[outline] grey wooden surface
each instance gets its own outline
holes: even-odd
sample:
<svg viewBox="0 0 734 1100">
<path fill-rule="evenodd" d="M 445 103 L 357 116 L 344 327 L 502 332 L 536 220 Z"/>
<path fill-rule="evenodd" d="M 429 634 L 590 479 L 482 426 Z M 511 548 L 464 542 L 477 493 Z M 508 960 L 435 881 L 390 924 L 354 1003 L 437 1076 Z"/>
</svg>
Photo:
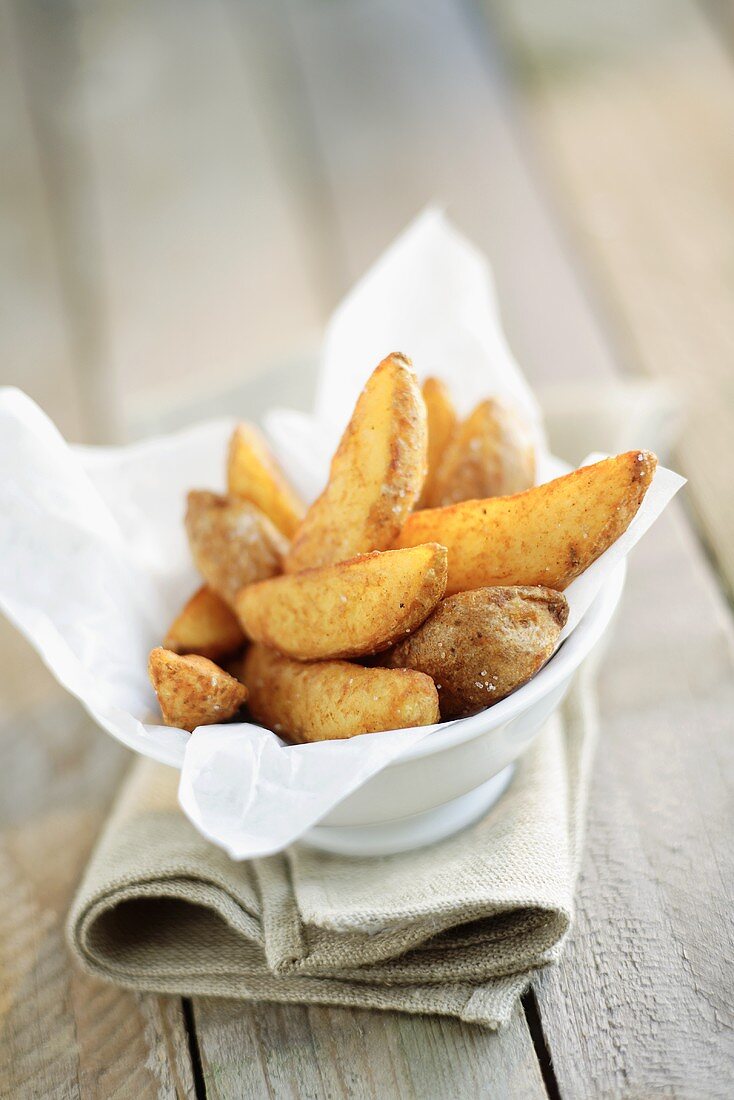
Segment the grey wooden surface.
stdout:
<svg viewBox="0 0 734 1100">
<path fill-rule="evenodd" d="M 678 449 L 680 460 L 696 487 L 689 496 L 730 591 L 734 593 L 734 498 L 729 475 L 734 394 L 734 231 L 730 202 L 734 187 L 734 72 L 731 30 L 732 5 L 678 0 L 615 0 L 615 4 L 580 4 L 574 0 L 486 0 L 522 73 L 533 132 L 541 149 L 553 189 L 566 214 L 586 266 L 588 283 L 603 293 L 606 312 L 631 365 L 679 385 L 688 413 Z"/>
<path fill-rule="evenodd" d="M 307 354 L 340 294 L 427 200 L 436 199 L 493 258 L 507 330 L 525 370 L 537 385 L 611 379 L 621 369 L 674 380 L 696 393 L 678 463 L 692 479 L 687 500 L 705 525 L 706 547 L 680 505 L 655 527 L 634 556 L 618 630 L 601 678 L 602 740 L 596 766 L 576 925 L 563 962 L 540 980 L 507 1029 L 497 1035 L 449 1021 L 340 1010 L 134 996 L 88 981 L 69 966 L 61 938 L 66 907 L 129 757 L 89 722 L 7 625 L 0 626 L 0 804 L 4 826 L 0 847 L 0 1094 L 11 1096 L 164 1097 L 727 1096 L 733 1084 L 732 817 L 734 695 L 732 617 L 710 557 L 729 572 L 732 441 L 730 252 L 732 188 L 726 189 L 734 96 L 726 24 L 692 3 L 619 6 L 623 19 L 600 4 L 358 0 L 151 0 L 147 3 L 0 0 L 0 195 L 1 380 L 25 387 L 74 439 L 123 438 L 241 403 L 253 380 L 277 389 L 285 365 Z"/>
</svg>

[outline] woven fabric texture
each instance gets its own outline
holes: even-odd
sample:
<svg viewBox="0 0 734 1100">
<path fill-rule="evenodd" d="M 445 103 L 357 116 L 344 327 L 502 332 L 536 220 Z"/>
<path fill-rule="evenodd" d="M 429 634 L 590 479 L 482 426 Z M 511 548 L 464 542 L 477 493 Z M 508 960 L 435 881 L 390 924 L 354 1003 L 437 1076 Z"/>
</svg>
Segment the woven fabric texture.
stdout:
<svg viewBox="0 0 734 1100">
<path fill-rule="evenodd" d="M 68 943 L 79 964 L 97 976 L 136 990 L 249 999 L 334 1004 L 448 1015 L 494 1028 L 506 1023 L 534 971 L 557 960 L 570 925 L 590 765 L 597 729 L 592 672 L 588 666 L 580 671 L 561 711 L 554 715 L 518 765 L 511 786 L 483 821 L 438 845 L 386 858 L 358 859 L 322 854 L 298 844 L 284 854 L 246 863 L 235 863 L 199 835 L 177 807 L 178 772 L 144 759 L 134 763 L 93 855 L 69 915 Z"/>
</svg>

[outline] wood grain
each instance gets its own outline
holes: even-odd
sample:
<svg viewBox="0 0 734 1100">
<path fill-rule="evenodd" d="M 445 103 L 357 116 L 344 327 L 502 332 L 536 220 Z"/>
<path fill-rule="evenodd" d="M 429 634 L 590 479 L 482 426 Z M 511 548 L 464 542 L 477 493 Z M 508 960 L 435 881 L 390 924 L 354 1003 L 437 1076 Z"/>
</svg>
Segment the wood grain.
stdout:
<svg viewBox="0 0 734 1100">
<path fill-rule="evenodd" d="M 734 856 L 730 842 L 734 813 L 734 693 L 732 620 L 679 508 L 658 520 L 658 539 L 645 539 L 635 554 L 617 628 L 601 680 L 603 729 L 590 799 L 588 836 L 578 897 L 577 923 L 563 962 L 537 984 L 538 1005 L 563 1098 L 589 1096 L 589 1081 L 597 1082 L 599 1096 L 669 1095 L 723 1097 L 729 1095 L 734 1054 L 734 941 L 730 915 L 734 901 Z"/>
<path fill-rule="evenodd" d="M 734 502 L 729 473 L 734 456 L 734 270 L 731 260 L 734 240 L 734 68 L 730 46 L 698 4 L 687 0 L 580 5 L 569 0 L 549 6 L 540 0 L 488 0 L 487 7 L 499 14 L 509 45 L 525 77 L 523 97 L 548 171 L 610 319 L 631 365 L 678 385 L 687 415 L 678 450 L 680 465 L 691 481 L 689 496 L 730 588 L 734 592 Z"/>
<path fill-rule="evenodd" d="M 74 700 L 55 684 L 26 644 L 3 620 L 0 624 L 0 757 L 4 761 L 0 776 L 0 1086 L 1 1096 L 156 1097 L 193 1097 L 193 1080 L 179 1000 L 135 995 L 92 980 L 73 967 L 64 947 L 63 928 L 68 906 L 129 755 L 96 728 Z"/>
<path fill-rule="evenodd" d="M 334 1008 L 291 1006 L 236 1005 L 225 1001 L 198 1000 L 197 1005 L 197 1033 L 208 1092 L 219 1100 L 232 1100 L 244 1096 L 357 1098 L 361 1100 L 382 1100 L 387 1097 L 423 1100 L 429 1097 L 546 1097 L 545 1089 L 521 1009 L 501 1034 L 465 1026 L 456 1021 Z"/>
<path fill-rule="evenodd" d="M 577 926 L 562 965 L 538 982 L 538 1002 L 562 1095 L 584 1097 L 596 1081 L 601 1095 L 727 1095 L 734 1054 L 731 909 L 733 775 L 734 685 L 731 615 L 699 547 L 677 509 L 658 523 L 635 555 L 618 635 L 601 681 L 604 730 L 592 796 Z M 539 3 L 500 5 L 525 76 L 524 98 L 569 219 L 576 226 L 629 358 L 663 378 L 687 386 L 690 423 L 680 450 L 681 463 L 692 476 L 690 492 L 703 513 L 715 499 L 716 523 L 707 527 L 724 564 L 729 551 L 723 470 L 732 464 L 730 373 L 721 245 L 726 225 L 728 145 L 721 132 L 734 100 L 730 68 L 692 5 L 588 7 L 555 5 L 552 20 Z"/>
</svg>

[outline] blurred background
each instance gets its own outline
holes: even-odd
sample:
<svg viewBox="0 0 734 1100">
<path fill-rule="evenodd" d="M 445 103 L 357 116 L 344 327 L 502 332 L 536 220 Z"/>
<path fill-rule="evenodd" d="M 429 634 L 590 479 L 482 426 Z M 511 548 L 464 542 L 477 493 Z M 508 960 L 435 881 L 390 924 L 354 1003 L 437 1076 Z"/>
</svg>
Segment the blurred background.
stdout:
<svg viewBox="0 0 734 1100">
<path fill-rule="evenodd" d="M 3 0 L 0 4 L 0 381 L 20 386 L 38 401 L 70 439 L 97 442 L 134 438 L 227 408 L 256 417 L 273 398 L 308 406 L 312 374 L 299 366 L 313 357 L 327 315 L 350 285 L 424 204 L 436 200 L 493 261 L 505 325 L 520 364 L 539 388 L 610 378 L 615 372 L 674 385 L 687 410 L 678 463 L 696 482 L 694 501 L 709 542 L 731 581 L 733 571 L 720 547 L 734 527 L 734 496 L 728 486 L 734 400 L 734 15 L 724 0 L 400 0 Z"/>
<path fill-rule="evenodd" d="M 554 420 L 554 447 L 564 455 L 564 416 L 589 427 L 590 447 L 675 445 L 670 461 L 691 481 L 634 554 L 620 626 L 599 686 L 604 737 L 597 761 L 576 932 L 564 971 L 537 989 L 543 1020 L 563 1036 L 574 1027 L 578 1046 L 550 1043 L 584 1083 L 562 1095 L 584 1095 L 604 1059 L 636 1095 L 653 1095 L 656 1071 L 720 1088 L 715 1031 L 727 1022 L 722 951 L 731 922 L 732 622 L 725 600 L 734 585 L 734 8 L 724 0 L 0 0 L 0 383 L 24 388 L 72 440 L 99 443 L 134 439 L 224 411 L 256 420 L 272 402 L 308 408 L 323 324 L 344 293 L 425 204 L 436 202 L 492 260 L 504 325 L 517 358 Z M 161 1095 L 152 1076 L 169 1072 L 162 1036 L 181 1036 L 175 1003 L 100 986 L 71 969 L 63 948 L 63 917 L 131 755 L 94 725 L 6 621 L 0 622 L 0 947 L 0 1080 L 38 1083 L 30 1095 L 78 1095 L 78 1080 L 99 1082 L 99 1095 Z M 223 1058 L 225 1030 L 238 1060 L 262 1020 L 279 1042 L 272 1013 L 195 1004 L 203 1061 Z M 442 1024 L 418 1047 L 437 1076 L 444 1062 L 472 1063 L 472 1045 Z M 357 1049 L 334 1032 L 336 1016 L 310 1012 L 316 1050 Z M 389 1043 L 364 1013 L 358 1025 L 380 1048 L 416 1063 L 414 1038 Z M 613 441 L 597 436 L 600 406 L 621 429 Z M 501 1063 L 489 1048 L 477 1086 Z M 238 1076 L 227 1095 L 243 1095 Z"/>
</svg>

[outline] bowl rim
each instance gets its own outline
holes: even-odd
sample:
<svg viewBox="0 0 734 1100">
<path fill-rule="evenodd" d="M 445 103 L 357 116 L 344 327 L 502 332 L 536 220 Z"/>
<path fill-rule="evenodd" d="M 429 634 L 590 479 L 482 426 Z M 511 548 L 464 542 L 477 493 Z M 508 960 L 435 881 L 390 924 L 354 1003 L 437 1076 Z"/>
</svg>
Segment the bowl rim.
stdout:
<svg viewBox="0 0 734 1100">
<path fill-rule="evenodd" d="M 504 699 L 473 715 L 438 724 L 421 740 L 410 746 L 384 767 L 382 771 L 439 753 L 501 727 L 524 712 L 572 675 L 605 631 L 619 602 L 624 586 L 627 568 L 626 558 L 623 558 L 602 584 L 577 625 L 542 668 L 533 678 Z M 139 754 L 179 770 L 183 767 L 186 740 L 181 732 L 153 723 L 143 732 L 129 730 L 124 733 L 104 716 L 85 704 L 85 708 L 96 723 L 119 741 Z M 552 479 L 568 472 L 573 468 L 555 455 L 548 455 L 546 474 Z M 110 448 L 88 448 L 103 454 Z"/>
<path fill-rule="evenodd" d="M 397 767 L 410 761 L 439 753 L 496 729 L 522 714 L 573 674 L 607 629 L 621 598 L 626 576 L 626 559 L 622 559 L 600 588 L 581 620 L 542 668 L 532 679 L 505 698 L 476 714 L 440 725 L 423 740 L 411 746 L 386 768 Z"/>
<path fill-rule="evenodd" d="M 529 681 L 504 699 L 471 716 L 436 725 L 422 740 L 407 748 L 380 771 L 384 771 L 442 752 L 499 728 L 526 711 L 570 677 L 599 640 L 607 628 L 620 600 L 626 578 L 626 559 L 623 559 L 605 580 L 578 624 L 540 671 Z M 128 747 L 139 754 L 179 770 L 183 767 L 185 744 L 182 733 L 163 726 L 154 726 L 143 734 L 131 731 L 122 732 L 103 715 L 87 707 L 88 712 L 98 725 Z M 180 736 L 169 739 L 172 733 Z"/>
</svg>

